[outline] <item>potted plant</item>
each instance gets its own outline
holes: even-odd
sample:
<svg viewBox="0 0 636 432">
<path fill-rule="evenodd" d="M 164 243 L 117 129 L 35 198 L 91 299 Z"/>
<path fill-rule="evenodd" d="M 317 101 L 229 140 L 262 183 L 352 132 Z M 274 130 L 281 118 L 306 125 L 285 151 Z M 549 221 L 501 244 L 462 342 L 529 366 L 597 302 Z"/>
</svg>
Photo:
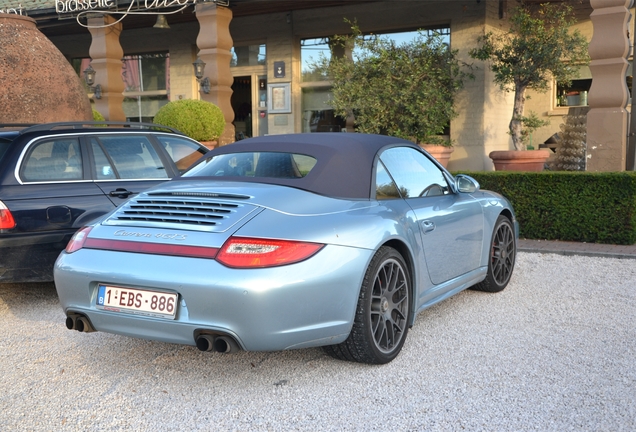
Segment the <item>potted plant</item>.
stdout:
<svg viewBox="0 0 636 432">
<path fill-rule="evenodd" d="M 589 60 L 588 51 L 588 43 L 578 30 L 570 31 L 570 27 L 575 21 L 572 8 L 568 5 L 541 4 L 535 9 L 525 6 L 518 6 L 511 15 L 509 30 L 503 34 L 487 33 L 478 39 L 481 47 L 470 50 L 470 57 L 489 62 L 490 69 L 494 74 L 494 79 L 503 91 L 514 91 L 514 104 L 509 129 L 515 151 L 496 151 L 489 154 L 495 165 L 496 169 L 503 164 L 497 159 L 504 158 L 506 169 L 513 169 L 511 163 L 517 156 L 526 159 L 524 170 L 530 166 L 543 168 L 543 164 L 550 154 L 550 150 L 537 150 L 533 154 L 520 154 L 527 146 L 527 138 L 532 130 L 543 125 L 538 118 L 524 117 L 524 108 L 526 97 L 526 90 L 547 91 L 552 78 L 561 83 L 567 83 L 577 76 L 578 70 L 574 65 L 588 64 Z M 543 159 L 543 162 L 527 162 L 528 159 Z"/>
<path fill-rule="evenodd" d="M 224 130 L 225 124 L 225 118 L 220 108 L 212 103 L 200 100 L 178 100 L 170 102 L 159 109 L 153 120 L 154 123 L 172 127 L 182 132 L 191 138 L 197 140 L 211 149 L 215 147 L 218 139 Z"/>
<path fill-rule="evenodd" d="M 439 137 L 457 114 L 454 109 L 454 97 L 470 73 L 458 59 L 456 50 L 451 50 L 441 34 L 433 32 L 425 33 L 421 30 L 412 41 L 400 43 L 385 37 L 362 34 L 356 23 L 351 23 L 352 34 L 333 36 L 332 45 L 344 48 L 346 55 L 329 59 L 322 55 L 313 66 L 332 80 L 332 96 L 329 102 L 338 116 L 353 117 L 356 132 L 386 134 L 411 140 L 421 145 L 430 144 L 444 153 L 446 162 L 452 150 L 452 141 Z"/>
</svg>

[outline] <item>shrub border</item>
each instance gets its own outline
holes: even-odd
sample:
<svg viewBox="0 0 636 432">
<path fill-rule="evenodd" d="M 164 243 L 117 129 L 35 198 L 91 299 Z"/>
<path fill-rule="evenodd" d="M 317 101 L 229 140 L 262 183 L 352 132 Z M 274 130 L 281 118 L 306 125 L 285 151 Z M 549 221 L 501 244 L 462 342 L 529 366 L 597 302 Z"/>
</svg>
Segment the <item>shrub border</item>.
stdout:
<svg viewBox="0 0 636 432">
<path fill-rule="evenodd" d="M 537 173 L 525 172 L 464 172 L 477 180 L 482 188 L 499 193 L 507 198 L 513 206 L 520 225 L 520 237 L 530 239 L 538 239 L 618 244 L 636 244 L 636 172 L 591 173 L 587 172 L 554 172 L 546 171 Z"/>
</svg>

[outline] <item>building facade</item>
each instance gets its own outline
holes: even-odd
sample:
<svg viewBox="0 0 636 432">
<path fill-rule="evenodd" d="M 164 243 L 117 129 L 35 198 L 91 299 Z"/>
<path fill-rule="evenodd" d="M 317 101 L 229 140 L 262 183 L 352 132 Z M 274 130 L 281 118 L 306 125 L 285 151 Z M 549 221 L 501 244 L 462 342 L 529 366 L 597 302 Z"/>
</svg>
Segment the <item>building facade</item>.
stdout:
<svg viewBox="0 0 636 432">
<path fill-rule="evenodd" d="M 456 100 L 457 117 L 450 122 L 449 134 L 455 148 L 448 167 L 452 170 L 492 170 L 493 166 L 488 154 L 494 150 L 508 150 L 511 145 L 507 131 L 512 111 L 512 94 L 499 91 L 486 64 L 473 61 L 467 53 L 484 33 L 506 30 L 508 12 L 517 3 L 513 0 L 331 1 L 304 1 L 300 2 L 240 0 L 195 3 L 191 0 L 135 1 L 129 10 L 130 0 L 8 0 L 13 13 L 24 13 L 37 21 L 38 27 L 82 74 L 89 64 L 96 71 L 95 84 L 100 84 L 100 98 L 91 92 L 94 107 L 110 120 L 150 121 L 158 109 L 168 101 L 200 98 L 218 104 L 224 112 L 227 125 L 221 143 L 226 144 L 243 137 L 300 132 L 331 131 L 352 131 L 351 125 L 336 117 L 326 102 L 329 96 L 329 83 L 311 75 L 311 59 L 327 52 L 330 36 L 351 32 L 347 20 L 356 22 L 364 33 L 384 34 L 395 38 L 406 37 L 419 29 L 438 29 L 448 37 L 451 49 L 458 50 L 460 60 L 475 65 L 474 78 L 466 81 Z M 560 88 L 554 83 L 550 92 L 530 95 L 526 108 L 551 122 L 534 133 L 533 141 L 538 144 L 558 132 L 562 117 L 572 105 L 585 105 L 591 82 L 591 69 L 583 67 L 581 78 L 569 88 Z M 578 28 L 591 39 L 593 34 L 592 7 L 588 2 L 576 2 Z M 199 58 L 206 64 L 201 80 L 194 77 L 193 64 Z M 207 94 L 203 84 L 210 84 Z"/>
</svg>

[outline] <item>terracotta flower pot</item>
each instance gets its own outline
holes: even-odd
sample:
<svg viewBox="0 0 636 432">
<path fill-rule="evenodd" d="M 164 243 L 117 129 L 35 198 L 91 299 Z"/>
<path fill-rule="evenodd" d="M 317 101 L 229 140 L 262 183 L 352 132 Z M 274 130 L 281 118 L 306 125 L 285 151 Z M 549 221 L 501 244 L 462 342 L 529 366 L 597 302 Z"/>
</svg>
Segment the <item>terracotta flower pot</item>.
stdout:
<svg viewBox="0 0 636 432">
<path fill-rule="evenodd" d="M 419 144 L 421 148 L 428 152 L 432 156 L 443 166 L 446 168 L 451 155 L 455 148 L 446 146 L 430 144 Z"/>
<path fill-rule="evenodd" d="M 550 150 L 540 149 L 542 150 L 533 150 L 521 151 L 517 150 L 501 151 L 493 151 L 488 155 L 493 161 L 496 171 L 543 171 L 545 163 L 550 156 L 551 152 Z"/>
</svg>

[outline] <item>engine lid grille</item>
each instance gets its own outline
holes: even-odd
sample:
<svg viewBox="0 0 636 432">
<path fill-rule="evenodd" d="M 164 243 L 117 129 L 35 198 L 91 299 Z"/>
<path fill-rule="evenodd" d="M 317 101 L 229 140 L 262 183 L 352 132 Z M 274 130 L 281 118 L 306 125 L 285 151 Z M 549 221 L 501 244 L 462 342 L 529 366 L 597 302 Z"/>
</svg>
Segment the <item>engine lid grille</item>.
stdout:
<svg viewBox="0 0 636 432">
<path fill-rule="evenodd" d="M 126 202 L 103 223 L 107 225 L 118 225 L 148 227 L 157 227 L 214 232 L 221 232 L 225 231 L 252 212 L 256 211 L 258 207 L 250 204 L 238 203 L 215 198 L 206 198 L 200 195 L 192 196 L 186 192 L 180 194 L 175 192 L 168 194 L 143 194 Z"/>
</svg>

